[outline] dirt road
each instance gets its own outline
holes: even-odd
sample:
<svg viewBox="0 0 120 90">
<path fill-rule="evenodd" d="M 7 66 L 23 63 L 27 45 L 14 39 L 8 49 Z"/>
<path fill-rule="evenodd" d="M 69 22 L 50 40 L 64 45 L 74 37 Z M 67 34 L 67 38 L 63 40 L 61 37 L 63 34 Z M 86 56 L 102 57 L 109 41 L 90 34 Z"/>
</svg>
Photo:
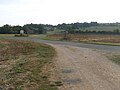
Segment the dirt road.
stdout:
<svg viewBox="0 0 120 90">
<path fill-rule="evenodd" d="M 9 39 L 23 40 L 28 40 L 36 42 L 45 43 L 54 44 L 67 45 L 79 47 L 88 48 L 96 49 L 101 50 L 105 50 L 109 52 L 113 52 L 120 53 L 120 46 L 115 46 L 101 45 L 89 44 L 73 42 L 59 41 L 43 40 L 39 38 L 29 37 L 14 37 L 10 38 L 10 36 Z M 9 37 L 4 37 L 4 38 L 8 38 Z M 1 37 L 0 36 L 0 38 L 1 38 Z"/>
<path fill-rule="evenodd" d="M 108 53 L 111 52 L 120 53 L 120 47 L 118 46 L 114 46 L 98 45 L 88 44 L 78 43 L 68 42 L 52 41 L 48 41 L 32 38 L 13 38 L 16 39 L 25 40 L 29 40 L 37 42 L 41 42 L 46 43 L 51 45 L 55 48 L 57 52 L 57 56 L 55 61 L 54 64 L 56 68 L 55 68 L 57 72 L 54 73 L 57 75 L 53 75 L 52 80 L 57 80 L 54 78 L 59 78 L 59 80 L 63 82 L 63 86 L 59 87 L 59 90 L 120 90 L 120 66 L 119 66 L 106 58 L 106 57 L 97 51 L 95 51 L 95 49 L 100 50 L 104 50 L 108 52 Z"/>
<path fill-rule="evenodd" d="M 57 53 L 57 55 L 55 63 L 56 67 L 55 65 L 57 72 L 57 76 L 58 74 L 60 79 L 63 83 L 63 86 L 59 87 L 59 90 L 120 90 L 120 67 L 109 60 L 107 58 L 96 51 L 91 49 L 85 48 L 83 48 L 72 46 L 50 44 L 56 49 Z"/>
</svg>

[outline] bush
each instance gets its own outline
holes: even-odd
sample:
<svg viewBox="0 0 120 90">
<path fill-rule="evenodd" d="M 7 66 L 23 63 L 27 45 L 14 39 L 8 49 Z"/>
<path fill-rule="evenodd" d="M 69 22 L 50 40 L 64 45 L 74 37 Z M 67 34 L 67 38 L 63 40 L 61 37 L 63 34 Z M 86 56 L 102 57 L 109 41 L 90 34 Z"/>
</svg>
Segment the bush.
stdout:
<svg viewBox="0 0 120 90">
<path fill-rule="evenodd" d="M 26 34 L 15 34 L 15 37 L 28 37 L 30 35 Z"/>
</svg>

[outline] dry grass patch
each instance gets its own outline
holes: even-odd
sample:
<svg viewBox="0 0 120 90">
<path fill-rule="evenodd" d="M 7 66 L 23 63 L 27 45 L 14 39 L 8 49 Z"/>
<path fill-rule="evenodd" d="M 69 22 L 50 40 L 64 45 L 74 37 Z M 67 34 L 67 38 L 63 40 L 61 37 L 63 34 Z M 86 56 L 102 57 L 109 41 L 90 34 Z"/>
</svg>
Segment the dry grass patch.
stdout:
<svg viewBox="0 0 120 90">
<path fill-rule="evenodd" d="M 50 82 L 48 79 L 50 73 L 48 72 L 44 75 L 42 67 L 43 68 L 47 63 L 47 65 L 51 65 L 48 63 L 51 63 L 53 58 L 55 54 L 55 50 L 51 46 L 44 44 L 36 43 L 28 41 L 23 41 L 5 40 L 0 40 L 0 45 L 1 45 L 5 46 L 1 48 L 0 53 L 0 87 L 3 87 L 4 89 L 11 90 L 54 90 L 58 89 L 56 87 L 52 87 L 50 86 Z M 42 77 L 45 76 L 47 77 Z"/>
<path fill-rule="evenodd" d="M 72 41 L 83 42 L 103 42 L 116 43 L 120 43 L 120 35 L 107 35 L 97 34 L 99 35 L 93 34 L 68 34 L 67 36 L 68 40 Z M 53 39 L 60 39 L 64 38 L 64 35 L 62 34 L 55 34 L 51 35 L 48 35 L 48 38 Z"/>
</svg>

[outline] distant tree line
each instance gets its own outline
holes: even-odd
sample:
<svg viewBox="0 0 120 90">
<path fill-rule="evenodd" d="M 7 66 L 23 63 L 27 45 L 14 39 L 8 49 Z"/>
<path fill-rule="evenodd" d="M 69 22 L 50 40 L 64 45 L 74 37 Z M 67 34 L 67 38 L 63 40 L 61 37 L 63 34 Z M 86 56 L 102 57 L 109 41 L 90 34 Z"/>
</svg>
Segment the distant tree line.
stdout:
<svg viewBox="0 0 120 90">
<path fill-rule="evenodd" d="M 66 24 L 66 23 L 56 25 L 42 24 L 34 24 L 30 23 L 32 24 L 27 24 L 23 26 L 18 26 L 20 25 L 14 26 L 12 26 L 7 24 L 1 27 L 0 28 L 0 34 L 18 34 L 21 29 L 22 29 L 26 32 L 24 33 L 33 34 L 44 34 L 48 31 L 59 30 L 57 29 L 62 30 L 67 30 L 69 34 L 70 33 L 72 34 L 77 33 L 79 33 L 77 34 L 82 33 L 93 33 L 98 34 L 96 33 L 103 34 L 120 34 L 120 30 L 118 29 L 116 29 L 112 31 L 91 31 L 84 29 L 86 28 L 94 26 L 117 26 L 119 25 L 120 27 L 120 23 L 100 23 L 94 22 L 86 23 L 88 22 L 81 23 L 77 22 L 77 23 Z"/>
<path fill-rule="evenodd" d="M 1 27 L 0 28 L 0 34 L 14 34 L 19 33 L 19 31 L 23 28 L 20 26 L 15 26 L 7 25 L 7 24 Z"/>
<path fill-rule="evenodd" d="M 27 24 L 23 26 L 12 26 L 7 24 L 1 27 L 0 28 L 0 34 L 16 34 L 20 33 L 20 30 L 24 30 L 27 35 L 27 33 L 30 34 L 42 34 L 47 33 L 45 32 L 49 30 L 53 30 L 53 28 L 55 26 L 50 25 L 38 24 Z"/>
<path fill-rule="evenodd" d="M 80 23 L 76 22 L 78 23 L 64 24 L 66 23 L 60 24 L 59 24 L 55 27 L 58 29 L 62 29 L 67 30 L 76 29 L 85 28 L 93 26 L 97 26 L 100 25 L 96 22 L 86 23 L 88 22 Z"/>
</svg>

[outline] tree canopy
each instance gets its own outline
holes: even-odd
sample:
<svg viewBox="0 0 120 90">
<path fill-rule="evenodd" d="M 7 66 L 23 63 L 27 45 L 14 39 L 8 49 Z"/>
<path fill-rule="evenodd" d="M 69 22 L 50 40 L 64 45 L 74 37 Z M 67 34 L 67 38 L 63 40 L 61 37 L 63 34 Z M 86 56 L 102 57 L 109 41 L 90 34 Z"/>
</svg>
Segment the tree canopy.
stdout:
<svg viewBox="0 0 120 90">
<path fill-rule="evenodd" d="M 119 34 L 120 32 L 120 30 L 118 29 L 113 30 L 112 32 L 110 31 L 90 31 L 85 29 L 90 27 L 97 26 L 95 27 L 100 26 L 120 26 L 120 23 L 100 23 L 94 22 L 86 23 L 88 22 L 81 23 L 77 22 L 77 23 L 66 24 L 66 23 L 56 25 L 42 24 L 34 24 L 30 23 L 32 24 L 27 24 L 23 26 L 18 26 L 20 25 L 14 26 L 12 26 L 7 24 L 1 27 L 0 28 L 0 34 L 17 34 L 21 31 L 19 30 L 23 30 L 26 32 L 24 33 L 33 34 L 44 34 L 48 31 L 52 31 L 57 29 L 58 31 L 58 29 L 61 30 L 66 30 L 70 33 L 94 33 L 107 34 L 105 33 L 111 34 L 111 33 L 115 34 Z M 83 30 L 85 31 L 82 31 Z"/>
</svg>

